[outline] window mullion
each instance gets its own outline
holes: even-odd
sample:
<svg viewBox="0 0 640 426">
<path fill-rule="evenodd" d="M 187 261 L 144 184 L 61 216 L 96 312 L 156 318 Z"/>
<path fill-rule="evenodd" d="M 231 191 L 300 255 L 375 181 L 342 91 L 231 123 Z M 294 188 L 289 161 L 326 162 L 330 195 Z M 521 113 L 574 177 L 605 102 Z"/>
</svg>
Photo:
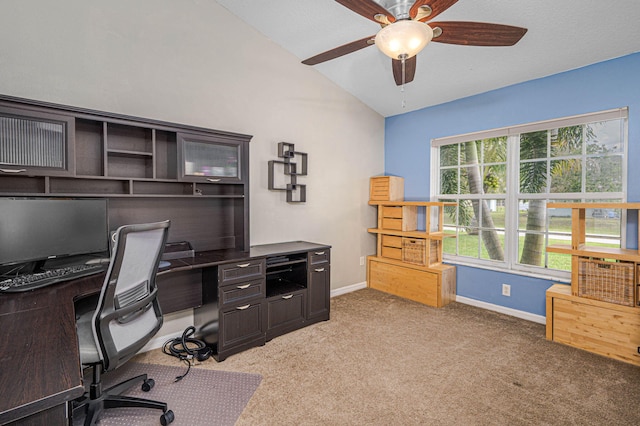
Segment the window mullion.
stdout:
<svg viewBox="0 0 640 426">
<path fill-rule="evenodd" d="M 519 185 L 519 170 L 520 166 L 519 161 L 519 135 L 510 135 L 507 140 L 507 174 L 506 197 L 506 207 L 507 213 L 505 221 L 505 260 L 509 269 L 511 269 L 515 263 L 514 259 L 517 259 L 518 249 L 518 221 L 519 209 L 518 205 Z"/>
</svg>

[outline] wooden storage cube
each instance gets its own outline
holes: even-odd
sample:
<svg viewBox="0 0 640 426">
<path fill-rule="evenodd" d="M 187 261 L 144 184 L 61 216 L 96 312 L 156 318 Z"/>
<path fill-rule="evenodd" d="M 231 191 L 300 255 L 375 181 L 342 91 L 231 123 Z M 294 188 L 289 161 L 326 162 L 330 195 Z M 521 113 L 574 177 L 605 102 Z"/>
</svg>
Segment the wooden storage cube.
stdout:
<svg viewBox="0 0 640 426">
<path fill-rule="evenodd" d="M 390 176 L 379 176 L 370 178 L 370 201 L 402 201 L 404 198 L 404 180 L 402 177 Z"/>
<path fill-rule="evenodd" d="M 578 296 L 628 306 L 635 306 L 635 264 L 632 262 L 617 261 L 617 262 L 585 258 L 578 258 L 579 269 L 578 280 Z"/>
<path fill-rule="evenodd" d="M 415 231 L 417 228 L 417 206 L 382 206 L 382 210 L 381 215 L 382 215 L 381 228 L 383 229 L 403 231 Z"/>
</svg>

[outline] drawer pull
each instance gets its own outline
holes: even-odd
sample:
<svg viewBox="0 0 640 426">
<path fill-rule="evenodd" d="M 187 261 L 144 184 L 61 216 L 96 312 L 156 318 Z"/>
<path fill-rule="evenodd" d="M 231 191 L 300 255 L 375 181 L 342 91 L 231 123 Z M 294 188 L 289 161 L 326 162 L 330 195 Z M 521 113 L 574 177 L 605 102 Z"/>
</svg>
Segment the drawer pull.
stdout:
<svg viewBox="0 0 640 426">
<path fill-rule="evenodd" d="M 293 296 L 293 294 L 288 294 L 290 295 L 282 296 L 282 300 L 283 299 L 287 300 L 292 298 Z"/>
<path fill-rule="evenodd" d="M 242 285 L 238 285 L 237 288 L 238 289 L 246 289 L 250 287 L 251 286 L 250 282 L 249 284 Z"/>
<path fill-rule="evenodd" d="M 316 255 L 323 255 L 326 253 L 323 251 L 319 252 L 315 252 Z"/>
<path fill-rule="evenodd" d="M 2 168 L 4 169 L 0 169 L 1 172 L 6 173 L 19 173 L 26 172 L 26 169 L 6 169 Z"/>
<path fill-rule="evenodd" d="M 251 306 L 252 305 L 249 304 L 245 305 L 236 307 L 237 310 L 245 310 Z"/>
<path fill-rule="evenodd" d="M 251 263 L 247 263 L 243 264 L 237 264 L 236 266 L 239 268 L 245 268 L 251 265 L 249 264 Z"/>
<path fill-rule="evenodd" d="M 218 182 L 222 179 L 220 179 L 206 178 L 208 179 L 205 179 L 209 182 Z"/>
<path fill-rule="evenodd" d="M 319 268 L 315 269 L 315 272 L 321 272 L 325 271 L 325 268 Z"/>
</svg>

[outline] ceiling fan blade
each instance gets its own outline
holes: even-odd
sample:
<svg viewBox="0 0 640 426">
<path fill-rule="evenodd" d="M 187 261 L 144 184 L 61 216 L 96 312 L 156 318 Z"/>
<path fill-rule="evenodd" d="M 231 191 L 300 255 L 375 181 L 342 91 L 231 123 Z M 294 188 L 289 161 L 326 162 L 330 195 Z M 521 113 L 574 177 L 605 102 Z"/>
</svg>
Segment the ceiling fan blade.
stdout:
<svg viewBox="0 0 640 426">
<path fill-rule="evenodd" d="M 416 69 L 417 57 L 413 55 L 413 57 L 406 59 L 404 69 L 405 74 L 404 83 L 402 76 L 403 76 L 402 61 L 400 60 L 392 59 L 392 68 L 395 82 L 399 86 L 406 84 L 413 81 L 415 75 Z"/>
<path fill-rule="evenodd" d="M 356 51 L 374 44 L 372 40 L 373 40 L 375 36 L 371 36 L 355 41 L 354 41 L 319 54 L 305 60 L 301 62 L 306 65 L 315 65 Z"/>
<path fill-rule="evenodd" d="M 429 22 L 428 24 L 434 31 L 434 37 L 431 41 L 443 43 L 476 46 L 511 46 L 517 43 L 524 35 L 527 31 L 526 28 L 497 24 L 474 22 Z"/>
<path fill-rule="evenodd" d="M 459 0 L 416 0 L 414 4 L 410 10 L 410 15 L 412 19 L 416 17 L 419 7 L 425 5 L 430 7 L 432 11 L 429 15 L 419 20 L 423 22 L 434 18 L 455 4 Z"/>
<path fill-rule="evenodd" d="M 375 19 L 375 15 L 380 14 L 385 15 L 390 22 L 395 22 L 395 17 L 391 14 L 383 7 L 379 5 L 379 4 L 372 0 L 335 0 L 339 3 L 356 13 L 379 24 L 379 22 Z"/>
</svg>

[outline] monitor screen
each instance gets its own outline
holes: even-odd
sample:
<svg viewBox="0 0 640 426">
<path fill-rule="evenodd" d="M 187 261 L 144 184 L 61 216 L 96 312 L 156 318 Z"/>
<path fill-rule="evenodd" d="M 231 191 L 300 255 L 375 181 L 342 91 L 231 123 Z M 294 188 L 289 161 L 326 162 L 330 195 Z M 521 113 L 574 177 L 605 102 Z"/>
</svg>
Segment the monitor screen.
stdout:
<svg viewBox="0 0 640 426">
<path fill-rule="evenodd" d="M 30 199 L 0 198 L 0 265 L 5 265 L 37 261 L 75 255 L 96 253 L 108 251 L 107 201 L 103 199 Z"/>
</svg>

